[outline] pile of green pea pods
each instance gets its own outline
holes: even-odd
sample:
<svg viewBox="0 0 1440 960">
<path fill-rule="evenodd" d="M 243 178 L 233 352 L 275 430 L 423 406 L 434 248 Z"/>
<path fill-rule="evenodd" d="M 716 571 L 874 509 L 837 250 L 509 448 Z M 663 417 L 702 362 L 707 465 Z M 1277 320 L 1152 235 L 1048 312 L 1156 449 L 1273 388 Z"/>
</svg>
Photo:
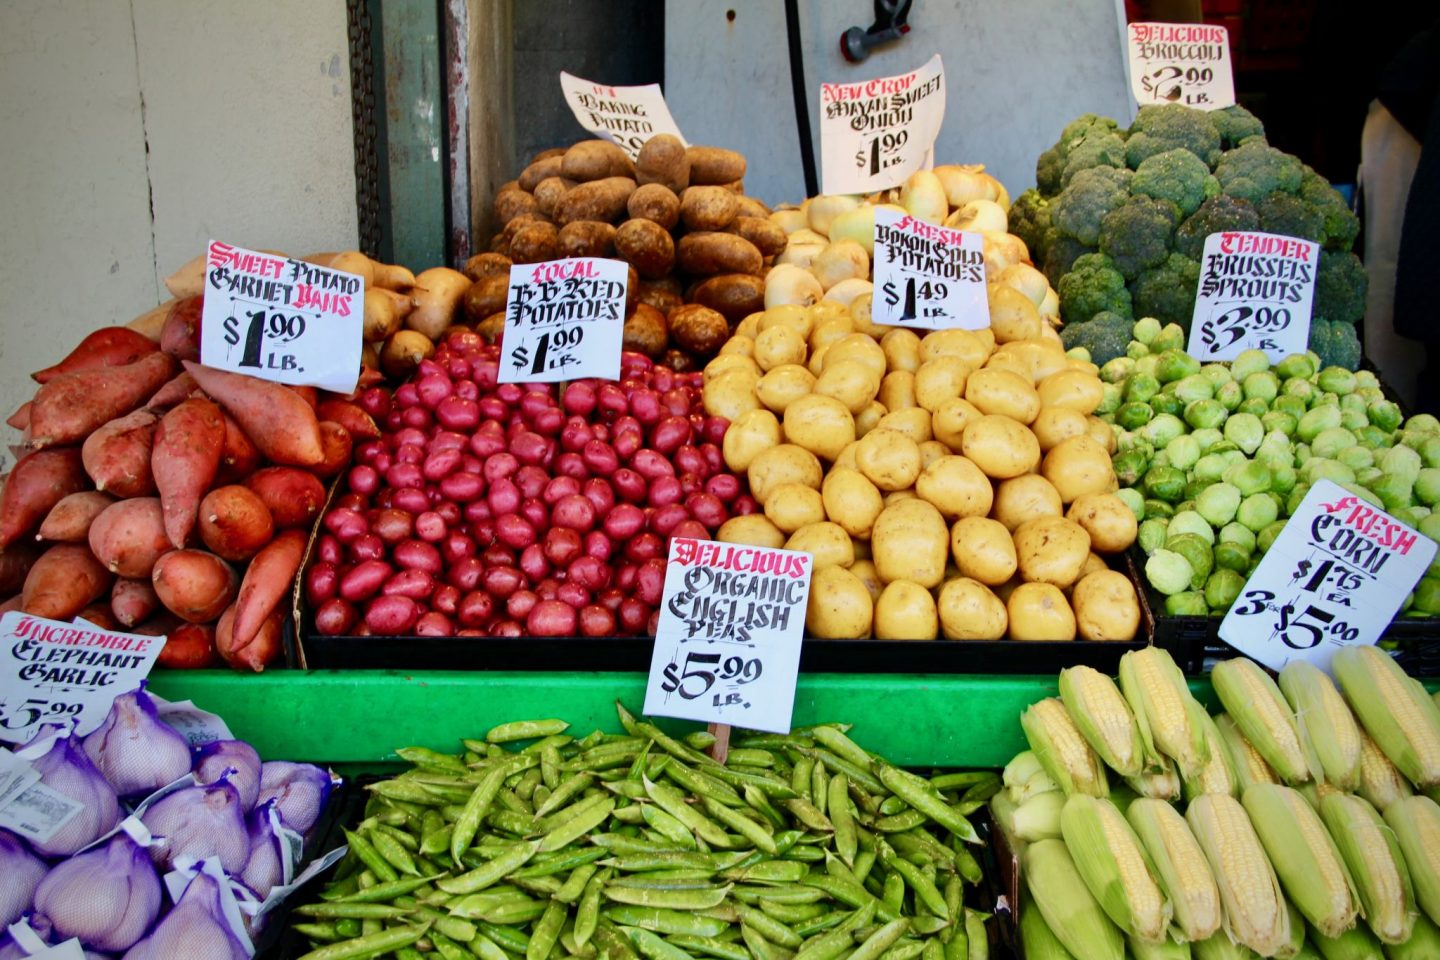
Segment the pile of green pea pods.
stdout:
<svg viewBox="0 0 1440 960">
<path fill-rule="evenodd" d="M 348 836 L 349 852 L 318 901 L 296 908 L 293 927 L 314 946 L 303 960 L 386 957 L 402 960 L 567 960 L 987 960 L 987 914 L 966 905 L 966 887 L 981 881 L 981 866 L 968 847 L 983 842 L 968 820 L 1000 787 L 998 774 L 986 770 L 917 777 L 864 750 L 848 737 L 849 724 L 816 725 L 781 735 L 738 733 L 723 765 L 704 753 L 715 737 L 700 731 L 677 740 L 616 704 L 625 735 L 570 736 L 560 719 L 501 724 L 454 756 L 416 747 L 397 751 L 412 769 L 371 786 L 364 819 Z"/>
</svg>

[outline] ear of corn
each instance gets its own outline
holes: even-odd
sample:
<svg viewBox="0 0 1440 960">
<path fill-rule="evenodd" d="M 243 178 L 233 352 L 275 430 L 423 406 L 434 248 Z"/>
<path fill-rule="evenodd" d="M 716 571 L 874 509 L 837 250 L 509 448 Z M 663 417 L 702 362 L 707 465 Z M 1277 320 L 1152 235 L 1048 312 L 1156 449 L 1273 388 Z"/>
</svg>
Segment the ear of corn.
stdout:
<svg viewBox="0 0 1440 960">
<path fill-rule="evenodd" d="M 1226 713 L 1213 717 L 1216 729 L 1229 751 L 1239 790 L 1237 796 L 1254 783 L 1280 783 L 1279 779 L 1269 764 L 1246 739 L 1234 722 Z"/>
<path fill-rule="evenodd" d="M 1002 773 L 1002 783 L 1018 804 L 1022 799 L 1019 794 L 1033 777 L 1044 773 L 1044 769 L 1040 763 L 1039 759 L 1032 750 L 1025 750 L 1015 755 L 1006 765 Z"/>
<path fill-rule="evenodd" d="M 1192 953 L 1190 943 L 1180 943 L 1171 937 L 1161 944 L 1150 944 L 1133 937 L 1127 937 L 1127 944 L 1130 956 L 1136 960 L 1190 960 Z M 1026 960 L 1030 960 L 1027 953 Z"/>
<path fill-rule="evenodd" d="M 1123 777 L 1128 778 L 1139 775 L 1144 764 L 1144 750 L 1139 731 L 1130 708 L 1114 681 L 1108 676 L 1088 666 L 1077 666 L 1061 670 L 1059 676 L 1059 689 L 1061 700 L 1075 725 L 1092 748 L 1109 766 Z"/>
<path fill-rule="evenodd" d="M 1184 817 L 1169 804 L 1159 800 L 1138 799 L 1129 806 L 1126 817 L 1146 851 L 1162 890 L 1171 901 L 1176 927 L 1187 941 L 1205 940 L 1220 930 L 1223 918 L 1219 893 L 1215 880 L 1201 849 Z"/>
<path fill-rule="evenodd" d="M 1383 812 L 1395 801 L 1414 795 L 1414 791 L 1410 783 L 1399 771 L 1368 734 L 1360 730 L 1361 744 L 1359 770 L 1359 783 L 1355 792 L 1369 802 L 1378 810 Z"/>
<path fill-rule="evenodd" d="M 1024 853 L 1022 869 L 1029 891 L 1047 926 L 1077 960 L 1122 960 L 1124 953 L 1123 936 L 1090 893 L 1063 841 L 1045 840 L 1028 845 Z"/>
<path fill-rule="evenodd" d="M 1339 682 L 1345 698 L 1367 732 L 1401 773 L 1422 788 L 1440 786 L 1440 708 L 1419 683 L 1408 676 L 1385 651 L 1373 646 L 1349 646 L 1338 651 L 1332 660 L 1331 668 Z"/>
<path fill-rule="evenodd" d="M 1022 892 L 1019 919 L 1019 931 L 1021 943 L 1026 960 L 1074 960 L 1073 956 L 1050 929 L 1034 902 L 1033 898 L 1027 890 Z"/>
<path fill-rule="evenodd" d="M 1192 943 L 1192 957 L 1196 960 L 1258 960 L 1258 955 L 1247 947 L 1234 943 L 1224 931 L 1215 934 L 1205 940 Z"/>
<path fill-rule="evenodd" d="M 1215 690 L 1227 712 L 1247 739 L 1287 784 L 1295 785 L 1313 780 L 1310 765 L 1301 742 L 1296 718 L 1275 683 L 1263 669 L 1247 658 L 1235 658 L 1217 663 L 1211 675 Z"/>
<path fill-rule="evenodd" d="M 1029 706 L 1021 717 L 1021 723 L 1028 743 L 1046 772 L 1067 794 L 1080 793 L 1101 797 L 1108 795 L 1108 782 L 1103 764 L 1079 732 L 1058 698 L 1047 698 Z"/>
<path fill-rule="evenodd" d="M 1381 945 L 1372 932 L 1363 924 L 1359 924 L 1337 937 L 1330 938 L 1311 927 L 1307 932 L 1308 941 L 1325 960 L 1380 960 L 1382 953 Z"/>
<path fill-rule="evenodd" d="M 1185 780 L 1183 786 L 1186 800 L 1208 793 L 1220 793 L 1238 797 L 1240 793 L 1239 780 L 1228 748 L 1224 743 L 1213 718 L 1206 713 L 1200 723 L 1208 747 L 1209 758 L 1194 776 Z"/>
<path fill-rule="evenodd" d="M 1401 944 L 1409 935 L 1413 926 L 1415 907 L 1414 895 L 1405 862 L 1395 835 L 1369 803 L 1352 795 L 1330 793 L 1321 798 L 1320 815 L 1353 878 L 1366 922 L 1382 943 Z"/>
<path fill-rule="evenodd" d="M 1242 803 L 1279 877 L 1286 895 L 1309 922 L 1328 935 L 1337 935 L 1355 924 L 1358 907 L 1354 884 L 1338 849 L 1316 813 L 1296 790 L 1279 785 L 1258 784 L 1245 791 Z"/>
<path fill-rule="evenodd" d="M 1433 921 L 1440 921 L 1440 806 L 1427 797 L 1415 796 L 1395 802 L 1384 812 L 1383 819 L 1393 832 L 1404 859 L 1418 906 Z"/>
<path fill-rule="evenodd" d="M 1015 832 L 1016 821 L 1015 816 L 1018 806 L 1007 790 L 1002 790 L 990 799 L 990 808 L 992 816 L 1012 847 L 1020 841 Z M 1017 856 L 1020 851 L 1015 849 Z"/>
<path fill-rule="evenodd" d="M 1173 801 L 1180 800 L 1182 783 L 1173 761 L 1168 756 L 1160 755 L 1158 767 L 1144 771 L 1137 776 L 1126 779 L 1126 784 L 1141 797 Z"/>
<path fill-rule="evenodd" d="M 1163 943 L 1172 917 L 1172 908 L 1156 880 L 1137 837 L 1123 816 L 1107 801 L 1076 793 L 1068 798 L 1061 814 L 1061 829 L 1067 848 L 1088 888 L 1107 915 L 1126 934 L 1151 943 Z"/>
<path fill-rule="evenodd" d="M 1275 957 L 1279 960 L 1293 960 L 1300 957 L 1305 947 L 1306 935 L 1304 919 L 1302 915 L 1293 903 L 1286 902 L 1289 920 L 1290 938 L 1287 944 L 1275 953 Z"/>
<path fill-rule="evenodd" d="M 1361 742 L 1358 724 L 1333 681 L 1321 670 L 1307 661 L 1292 660 L 1279 673 L 1279 686 L 1294 712 L 1303 744 L 1309 754 L 1318 760 L 1326 782 L 1345 792 L 1354 792 L 1359 785 Z"/>
<path fill-rule="evenodd" d="M 1183 776 L 1193 776 L 1208 759 L 1208 747 L 1197 718 L 1205 710 L 1192 695 L 1183 674 L 1167 651 L 1154 646 L 1128 652 L 1122 656 L 1119 669 L 1120 687 L 1133 712 L 1148 759 L 1156 753 L 1163 753 L 1175 761 Z"/>
<path fill-rule="evenodd" d="M 1232 939 L 1269 958 L 1290 941 L 1289 919 L 1278 878 L 1250 821 L 1239 801 L 1226 795 L 1204 795 L 1190 802 L 1186 818 L 1214 874 L 1224 910 L 1224 928 Z"/>
<path fill-rule="evenodd" d="M 1057 790 L 1036 795 L 1019 805 L 1014 814 L 1014 833 L 1021 841 L 1032 842 L 1038 840 L 1059 838 L 1061 834 L 1060 821 L 1061 811 L 1065 804 L 1065 794 Z"/>
<path fill-rule="evenodd" d="M 1404 944 L 1386 946 L 1386 954 L 1387 960 L 1433 960 L 1440 957 L 1440 928 L 1422 913 L 1417 919 L 1411 935 Z"/>
</svg>

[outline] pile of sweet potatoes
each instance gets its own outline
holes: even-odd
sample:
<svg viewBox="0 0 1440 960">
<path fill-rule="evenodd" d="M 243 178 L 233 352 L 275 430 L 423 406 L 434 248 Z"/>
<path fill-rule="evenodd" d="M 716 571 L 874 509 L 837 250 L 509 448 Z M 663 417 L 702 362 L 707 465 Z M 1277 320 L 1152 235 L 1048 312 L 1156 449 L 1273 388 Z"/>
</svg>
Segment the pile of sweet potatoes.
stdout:
<svg viewBox="0 0 1440 960">
<path fill-rule="evenodd" d="M 309 387 L 290 387 L 199 365 L 200 297 L 176 300 L 154 338 L 125 327 L 104 328 L 88 336 L 60 363 L 32 375 L 41 387 L 7 422 L 23 432 L 17 461 L 0 490 L 0 598 L 0 611 L 17 610 L 61 621 L 80 616 L 103 626 L 168 638 L 159 662 L 171 667 L 203 667 L 221 659 L 238 669 L 261 670 L 281 655 L 281 627 L 311 525 L 325 503 L 326 481 L 348 466 L 353 442 L 381 435 L 376 424 L 359 402 L 368 384 L 349 397 L 321 393 Z"/>
</svg>

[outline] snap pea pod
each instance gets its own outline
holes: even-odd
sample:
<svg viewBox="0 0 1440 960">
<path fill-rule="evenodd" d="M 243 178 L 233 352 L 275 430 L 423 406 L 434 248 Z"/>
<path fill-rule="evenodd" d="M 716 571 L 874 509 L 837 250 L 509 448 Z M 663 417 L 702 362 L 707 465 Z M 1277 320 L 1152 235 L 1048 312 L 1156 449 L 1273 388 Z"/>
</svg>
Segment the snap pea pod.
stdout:
<svg viewBox="0 0 1440 960">
<path fill-rule="evenodd" d="M 608 868 L 601 871 L 588 882 L 577 906 L 575 925 L 575 936 L 577 944 L 584 947 L 596 931 L 604 888 L 613 872 Z"/>
<path fill-rule="evenodd" d="M 397 927 L 372 935 L 330 944 L 305 954 L 298 960 L 354 960 L 358 958 L 373 957 L 405 947 L 416 942 L 428 932 L 428 925 L 420 927 Z"/>
<path fill-rule="evenodd" d="M 343 939 L 336 929 L 334 923 L 321 923 L 296 923 L 292 925 L 293 929 L 308 940 L 321 943 L 331 943 Z"/>
<path fill-rule="evenodd" d="M 569 728 L 569 722 L 557 719 L 546 719 L 542 720 L 518 721 L 497 725 L 487 732 L 485 739 L 488 744 L 497 744 L 552 736 L 564 733 Z"/>
<path fill-rule="evenodd" d="M 608 907 L 603 910 L 603 916 L 621 926 L 636 927 L 662 934 L 680 934 L 704 937 L 718 937 L 728 929 L 730 924 L 724 921 L 702 916 L 692 911 L 622 905 Z"/>
<path fill-rule="evenodd" d="M 623 931 L 629 938 L 641 956 L 649 960 L 695 960 L 690 954 L 647 929 L 635 927 L 622 927 Z"/>
<path fill-rule="evenodd" d="M 386 882 L 398 880 L 399 875 L 395 868 L 378 853 L 366 837 L 346 830 L 344 832 L 350 852 L 357 858 L 379 879 Z"/>
<path fill-rule="evenodd" d="M 683 824 L 698 837 L 713 847 L 728 849 L 731 845 L 729 838 L 713 821 L 693 809 L 685 800 L 678 790 L 666 783 L 652 781 L 647 777 L 642 781 L 652 800 L 667 813 Z"/>
<path fill-rule="evenodd" d="M 612 882 L 618 885 L 638 888 L 661 889 L 706 889 L 713 886 L 713 871 L 708 869 L 677 869 L 628 874 L 616 877 Z"/>
<path fill-rule="evenodd" d="M 682 934 L 674 934 L 666 938 L 669 943 L 693 955 L 701 955 L 716 958 L 716 960 L 751 960 L 749 952 L 744 947 L 713 937 L 705 937 Z"/>
<path fill-rule="evenodd" d="M 769 898 L 761 897 L 757 903 L 759 909 L 783 923 L 790 924 L 813 919 L 829 912 L 829 908 L 822 903 L 796 904 L 783 903 Z"/>
<path fill-rule="evenodd" d="M 480 867 L 459 876 L 443 880 L 437 883 L 438 888 L 448 893 L 459 894 L 472 893 L 491 885 L 526 863 L 538 851 L 539 843 L 531 841 L 517 843 L 510 850 Z"/>
<path fill-rule="evenodd" d="M 809 881 L 814 875 L 806 876 L 804 885 L 796 886 L 735 886 L 731 893 L 736 900 L 742 902 L 758 902 L 762 897 L 774 901 L 793 904 L 817 902 L 829 896 L 829 891 L 810 885 Z"/>
<path fill-rule="evenodd" d="M 608 960 L 639 960 L 639 956 L 628 937 L 611 922 L 602 920 L 596 927 L 594 937 L 597 948 Z"/>
<path fill-rule="evenodd" d="M 805 877 L 809 870 L 806 864 L 797 861 L 767 860 L 747 866 L 723 871 L 721 877 L 738 882 L 763 883 L 796 883 Z"/>
<path fill-rule="evenodd" d="M 711 798 L 725 805 L 735 807 L 744 806 L 744 800 L 730 785 L 716 778 L 692 769 L 681 762 L 673 760 L 665 766 L 664 775 L 678 786 L 698 796 Z M 709 769 L 721 769 L 716 766 Z"/>
<path fill-rule="evenodd" d="M 327 919 L 376 919 L 389 920 L 406 918 L 414 911 L 388 904 L 353 902 L 321 902 L 299 906 L 294 911 L 303 916 Z"/>
<path fill-rule="evenodd" d="M 389 833 L 383 831 L 380 825 L 376 825 L 368 832 L 367 837 L 378 854 L 400 873 L 418 877 L 422 873 L 406 846 Z"/>
<path fill-rule="evenodd" d="M 887 764 L 877 764 L 877 774 L 884 784 L 913 807 L 925 814 L 940 825 L 965 840 L 975 843 L 981 842 L 972 825 L 964 817 L 953 811 L 940 795 L 931 788 L 927 781 Z"/>
<path fill-rule="evenodd" d="M 835 828 L 835 845 L 837 854 L 848 864 L 853 864 L 858 848 L 858 836 L 849 798 L 849 780 L 845 774 L 839 773 L 831 779 L 828 788 L 829 794 L 827 804 L 828 816 Z"/>
<path fill-rule="evenodd" d="M 526 960 L 546 960 L 558 940 L 567 915 L 567 908 L 563 903 L 552 901 L 547 907 L 534 928 L 525 954 Z"/>
<path fill-rule="evenodd" d="M 426 876 L 407 878 L 381 884 L 336 898 L 335 902 L 368 903 L 384 902 L 413 892 L 447 874 L 438 873 Z"/>
<path fill-rule="evenodd" d="M 436 929 L 431 931 L 428 937 L 433 950 L 433 954 L 438 954 L 441 960 L 466 960 L 474 956 L 458 943 Z"/>
<path fill-rule="evenodd" d="M 738 903 L 736 910 L 743 925 L 750 926 L 757 931 L 770 943 L 793 949 L 799 948 L 803 941 L 801 937 L 782 922 L 761 910 Z"/>
<path fill-rule="evenodd" d="M 908 831 L 922 826 L 929 821 L 929 817 L 920 811 L 912 808 L 896 814 L 877 819 L 873 825 L 875 830 L 886 833 L 898 833 Z"/>
<path fill-rule="evenodd" d="M 396 749 L 396 754 L 402 759 L 419 767 L 431 767 L 447 769 L 463 775 L 466 771 L 465 765 L 459 756 L 452 754 L 447 754 L 424 747 L 413 746 Z"/>
<path fill-rule="evenodd" d="M 657 805 L 649 804 L 639 807 L 643 822 L 662 835 L 671 843 L 685 849 L 695 849 L 697 845 L 696 838 L 689 827 Z"/>
<path fill-rule="evenodd" d="M 616 855 L 633 854 L 643 854 L 667 849 L 678 852 L 682 848 L 677 845 L 645 841 L 636 837 L 614 832 L 590 834 L 589 841 Z"/>
<path fill-rule="evenodd" d="M 922 954 L 926 945 L 926 941 L 916 940 L 903 937 L 881 955 L 882 960 L 914 960 Z"/>
<path fill-rule="evenodd" d="M 894 872 L 891 876 L 898 876 L 914 893 L 917 899 L 921 903 L 936 916 L 946 920 L 951 917 L 945 899 L 933 882 L 915 865 L 895 855 L 888 847 L 882 847 L 879 856 L 882 863 Z"/>
<path fill-rule="evenodd" d="M 778 850 L 771 831 L 764 826 L 731 809 L 721 802 L 708 796 L 702 795 L 702 802 L 707 812 L 722 824 L 739 834 L 761 851 L 771 854 L 777 854 Z"/>
<path fill-rule="evenodd" d="M 870 923 L 875 914 L 875 905 L 867 904 L 851 913 L 828 931 L 815 935 L 803 944 L 797 953 L 796 960 L 834 960 L 851 948 L 853 931 Z"/>
<path fill-rule="evenodd" d="M 657 907 L 681 910 L 700 910 L 716 906 L 722 902 L 730 890 L 730 886 L 675 890 L 638 888 L 621 886 L 612 882 L 603 889 L 604 897 L 615 902 L 639 906 Z"/>
<path fill-rule="evenodd" d="M 560 855 L 542 861 L 543 854 L 539 854 L 525 867 L 510 874 L 513 879 L 526 879 L 542 877 L 569 872 L 606 857 L 606 851 L 598 848 L 590 849 L 581 848 L 565 851 Z"/>
<path fill-rule="evenodd" d="M 968 960 L 988 960 L 989 952 L 989 946 L 988 935 L 984 925 L 988 915 L 968 908 L 965 911 L 965 925 L 968 948 Z"/>
</svg>

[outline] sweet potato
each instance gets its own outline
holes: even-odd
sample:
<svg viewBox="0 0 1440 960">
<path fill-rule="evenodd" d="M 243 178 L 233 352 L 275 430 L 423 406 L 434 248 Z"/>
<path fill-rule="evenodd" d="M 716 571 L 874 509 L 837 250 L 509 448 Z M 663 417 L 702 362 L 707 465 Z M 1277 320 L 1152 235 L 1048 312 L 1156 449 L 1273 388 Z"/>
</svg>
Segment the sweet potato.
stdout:
<svg viewBox="0 0 1440 960">
<path fill-rule="evenodd" d="M 114 631 L 120 630 L 121 626 L 114 616 L 108 604 L 103 598 L 84 607 L 73 619 L 82 619 L 105 630 Z"/>
<path fill-rule="evenodd" d="M 173 613 L 190 623 L 207 623 L 216 619 L 234 601 L 240 580 L 232 567 L 214 554 L 199 550 L 182 549 L 167 553 L 158 560 L 152 572 L 152 584 L 162 604 Z"/>
<path fill-rule="evenodd" d="M 378 439 L 381 435 L 379 428 L 372 417 L 355 403 L 338 399 L 324 399 L 317 405 L 317 416 L 323 421 L 331 421 L 339 424 L 345 428 L 355 440 Z"/>
<path fill-rule="evenodd" d="M 89 334 L 59 363 L 31 374 L 36 382 L 43 384 L 60 374 L 106 367 L 127 365 L 156 350 L 156 345 L 142 334 L 123 326 L 101 328 Z"/>
<path fill-rule="evenodd" d="M 10 426 L 18 430 L 24 431 L 29 429 L 32 404 L 31 401 L 26 401 L 18 407 L 14 413 L 7 419 L 6 423 Z"/>
<path fill-rule="evenodd" d="M 273 539 L 275 527 L 270 511 L 258 495 L 246 487 L 238 485 L 228 485 L 213 490 L 201 501 L 198 522 L 199 533 L 202 541 L 210 550 L 225 559 L 235 562 L 247 560 Z"/>
<path fill-rule="evenodd" d="M 353 440 L 348 430 L 340 424 L 330 421 L 321 421 L 320 426 L 325 454 L 325 460 L 320 464 L 311 468 L 316 476 L 327 479 L 336 476 L 349 465 L 353 447 Z"/>
<path fill-rule="evenodd" d="M 21 541 L 0 552 L 0 597 L 19 593 L 30 568 L 43 552 L 45 548 L 32 541 Z"/>
<path fill-rule="evenodd" d="M 27 613 L 49 619 L 68 621 L 110 588 L 113 577 L 85 544 L 67 544 L 52 545 L 35 563 L 27 575 L 23 588 L 21 608 Z"/>
<path fill-rule="evenodd" d="M 163 353 L 152 353 L 129 365 L 59 374 L 38 389 L 32 404 L 29 445 L 35 449 L 80 442 L 109 421 L 134 411 L 175 374 L 173 360 Z"/>
<path fill-rule="evenodd" d="M 23 599 L 22 595 L 17 593 L 2 603 L 0 603 L 0 615 L 14 611 L 21 611 L 23 603 Z"/>
<path fill-rule="evenodd" d="M 196 255 L 164 279 L 165 286 L 174 297 L 198 297 L 204 289 L 204 279 L 206 268 L 206 258 L 204 253 Z"/>
<path fill-rule="evenodd" d="M 110 609 L 116 620 L 125 627 L 133 627 L 149 619 L 161 606 L 160 600 L 151 582 L 146 580 L 118 578 L 112 587 L 110 597 Z"/>
<path fill-rule="evenodd" d="M 215 628 L 215 646 L 221 658 L 234 669 L 262 672 L 267 665 L 279 659 L 283 652 L 282 634 L 284 611 L 278 608 L 262 621 L 259 629 L 245 642 L 238 641 L 233 631 L 236 607 L 232 606 L 222 615 Z"/>
<path fill-rule="evenodd" d="M 179 300 L 172 298 L 144 312 L 128 323 L 127 328 L 143 335 L 158 347 L 165 322 L 169 315 L 170 311 Z"/>
<path fill-rule="evenodd" d="M 214 665 L 218 659 L 215 643 L 215 627 L 207 624 L 186 623 L 166 632 L 164 645 L 157 658 L 157 665 L 170 669 L 199 669 Z"/>
<path fill-rule="evenodd" d="M 88 536 L 90 550 L 109 571 L 119 576 L 138 579 L 149 577 L 156 561 L 172 547 L 165 530 L 161 503 L 158 497 L 144 497 L 118 501 L 108 507 L 92 522 Z"/>
<path fill-rule="evenodd" d="M 200 389 L 192 376 L 187 371 L 182 371 L 163 386 L 146 402 L 145 407 L 153 409 L 168 409 L 177 405 L 185 400 Z"/>
<path fill-rule="evenodd" d="M 300 385 L 287 385 L 288 389 L 294 392 L 305 401 L 313 412 L 318 404 L 318 389 L 312 386 Z"/>
<path fill-rule="evenodd" d="M 168 314 L 161 333 L 160 350 L 180 361 L 199 359 L 203 297 L 193 296 L 177 301 Z"/>
<path fill-rule="evenodd" d="M 222 411 L 226 428 L 226 436 L 214 483 L 219 484 L 234 483 L 247 477 L 255 472 L 261 462 L 261 453 L 241 427 L 230 415 Z"/>
<path fill-rule="evenodd" d="M 95 517 L 115 501 L 110 495 L 96 491 L 81 491 L 66 496 L 54 506 L 41 523 L 37 539 L 55 542 L 88 542 L 88 531 Z"/>
<path fill-rule="evenodd" d="M 283 467 L 271 467 L 257 471 L 244 482 L 245 486 L 258 495 L 272 515 L 276 529 L 284 529 L 309 526 L 322 508 L 325 501 L 325 489 L 321 481 L 312 474 L 299 469 Z"/>
<path fill-rule="evenodd" d="M 150 495 L 156 492 L 150 463 L 152 447 L 160 417 L 154 412 L 144 408 L 110 421 L 86 438 L 82 448 L 82 458 L 85 471 L 98 489 L 120 498 L 127 498 Z"/>
<path fill-rule="evenodd" d="M 174 631 L 180 628 L 183 623 L 180 619 L 161 606 L 151 617 L 142 623 L 130 629 L 129 633 L 145 636 L 167 636 Z"/>
<path fill-rule="evenodd" d="M 236 601 L 231 640 L 235 650 L 242 650 L 255 640 L 265 621 L 282 606 L 282 601 L 289 595 L 303 556 L 307 537 L 303 531 L 288 530 L 279 534 L 274 541 L 255 556 L 245 574 Z"/>
<path fill-rule="evenodd" d="M 185 401 L 166 414 L 158 427 L 152 452 L 152 470 L 161 501 L 167 535 L 176 549 L 184 549 L 194 527 L 200 501 L 213 482 L 224 444 L 226 428 L 219 408 L 210 400 L 197 397 Z"/>
<path fill-rule="evenodd" d="M 55 505 L 70 494 L 85 489 L 88 485 L 78 448 L 69 447 L 35 452 L 20 458 L 6 480 L 0 496 L 0 552 L 33 533 Z"/>
<path fill-rule="evenodd" d="M 208 395 L 222 405 L 266 457 L 276 463 L 299 466 L 313 466 L 323 461 L 324 453 L 315 411 L 300 395 L 283 385 L 201 366 L 187 360 L 184 365 Z"/>
</svg>

